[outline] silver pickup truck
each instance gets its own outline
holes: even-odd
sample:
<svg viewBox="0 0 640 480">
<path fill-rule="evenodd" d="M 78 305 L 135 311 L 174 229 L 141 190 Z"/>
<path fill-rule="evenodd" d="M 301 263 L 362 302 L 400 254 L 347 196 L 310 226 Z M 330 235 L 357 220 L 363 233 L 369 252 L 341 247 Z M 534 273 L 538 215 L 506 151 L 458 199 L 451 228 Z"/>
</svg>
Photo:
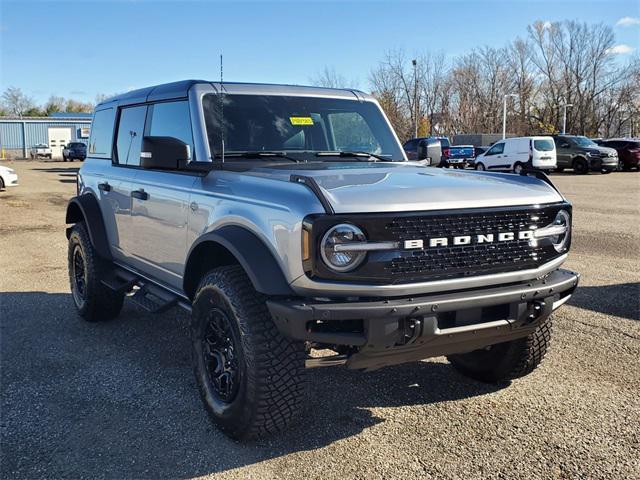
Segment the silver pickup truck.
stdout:
<svg viewBox="0 0 640 480">
<path fill-rule="evenodd" d="M 193 367 L 205 407 L 222 430 L 235 439 L 253 438 L 281 430 L 301 411 L 305 395 L 305 368 L 340 365 L 364 371 L 445 354 L 456 369 L 478 380 L 501 383 L 530 373 L 542 360 L 551 338 L 551 313 L 569 299 L 578 282 L 578 274 L 559 268 L 567 257 L 571 239 L 571 206 L 543 174 L 531 172 L 515 175 L 427 168 L 407 161 L 396 135 L 374 97 L 358 91 L 289 86 L 185 81 L 132 91 L 101 103 L 95 109 L 87 157 L 78 174 L 77 196 L 70 200 L 66 214 L 71 295 L 82 318 L 90 322 L 107 320 L 119 315 L 125 296 L 150 313 L 180 306 L 190 312 Z"/>
</svg>

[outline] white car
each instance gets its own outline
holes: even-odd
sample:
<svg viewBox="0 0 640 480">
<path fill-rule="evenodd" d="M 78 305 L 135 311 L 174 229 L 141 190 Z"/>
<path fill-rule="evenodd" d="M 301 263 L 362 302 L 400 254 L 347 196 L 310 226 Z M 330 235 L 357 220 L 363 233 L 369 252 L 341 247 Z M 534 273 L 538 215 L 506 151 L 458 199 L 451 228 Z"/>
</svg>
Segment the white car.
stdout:
<svg viewBox="0 0 640 480">
<path fill-rule="evenodd" d="M 475 163 L 476 170 L 509 171 L 519 174 L 524 168 L 533 168 L 543 170 L 551 170 L 556 168 L 557 159 L 555 145 L 552 137 L 544 136 L 532 136 L 530 137 L 517 137 L 504 139 L 496 143 L 488 150 L 476 158 Z"/>
<path fill-rule="evenodd" d="M 18 176 L 13 169 L 5 166 L 0 165 L 0 191 L 6 187 L 18 186 Z"/>
<path fill-rule="evenodd" d="M 35 159 L 42 157 L 50 159 L 52 158 L 52 153 L 51 149 L 48 145 L 44 144 L 37 144 L 32 147 L 30 151 L 30 158 Z"/>
</svg>

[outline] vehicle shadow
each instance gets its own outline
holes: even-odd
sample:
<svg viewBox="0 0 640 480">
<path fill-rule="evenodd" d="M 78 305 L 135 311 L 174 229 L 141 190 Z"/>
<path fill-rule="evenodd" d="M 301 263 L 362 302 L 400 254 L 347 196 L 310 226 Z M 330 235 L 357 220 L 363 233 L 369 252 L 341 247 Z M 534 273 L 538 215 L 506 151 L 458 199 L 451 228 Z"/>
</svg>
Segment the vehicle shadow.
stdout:
<svg viewBox="0 0 640 480">
<path fill-rule="evenodd" d="M 58 175 L 58 181 L 62 183 L 76 184 L 77 174 L 79 172 L 79 168 L 75 167 L 71 168 L 53 168 L 34 168 L 33 170 L 37 171 L 41 171 L 49 173 L 54 173 Z"/>
<path fill-rule="evenodd" d="M 201 404 L 191 370 L 187 316 L 176 310 L 157 316 L 145 315 L 128 302 L 119 317 L 110 322 L 94 324 L 84 322 L 77 316 L 69 294 L 36 292 L 0 293 L 2 397 L 1 419 L 3 452 L 0 471 L 1 478 L 74 478 L 98 476 L 108 478 L 190 478 L 245 466 L 296 452 L 318 449 L 385 422 L 370 409 L 420 406 L 416 413 L 423 417 L 432 415 L 429 404 L 488 394 L 499 389 L 461 377 L 448 363 L 421 362 L 392 367 L 371 373 L 354 372 L 341 367 L 308 370 L 309 396 L 304 418 L 284 433 L 259 441 L 240 443 L 228 439 L 211 424 Z"/>
<path fill-rule="evenodd" d="M 579 286 L 568 303 L 571 305 L 601 313 L 612 315 L 632 320 L 640 321 L 640 283 L 636 282 L 629 283 L 599 286 Z"/>
<path fill-rule="evenodd" d="M 41 171 L 51 173 L 68 173 L 72 172 L 76 173 L 80 171 L 80 167 L 72 167 L 68 168 L 56 167 L 53 167 L 49 168 L 35 168 L 31 170 L 37 171 Z"/>
</svg>

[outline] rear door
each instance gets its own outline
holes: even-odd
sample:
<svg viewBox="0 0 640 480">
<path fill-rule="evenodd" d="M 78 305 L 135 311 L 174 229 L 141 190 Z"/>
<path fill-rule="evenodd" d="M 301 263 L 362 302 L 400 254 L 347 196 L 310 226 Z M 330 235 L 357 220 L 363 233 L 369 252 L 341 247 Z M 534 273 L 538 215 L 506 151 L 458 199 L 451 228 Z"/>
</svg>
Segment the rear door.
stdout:
<svg viewBox="0 0 640 480">
<path fill-rule="evenodd" d="M 562 136 L 557 136 L 559 137 L 554 137 L 554 141 L 556 149 L 556 153 L 557 167 L 566 168 L 571 168 L 571 163 L 572 157 L 571 146 L 569 141 L 566 137 Z"/>
<path fill-rule="evenodd" d="M 132 201 L 131 195 L 132 181 L 136 173 L 136 167 L 139 160 L 141 144 L 147 107 L 143 106 L 127 107 L 120 109 L 116 134 L 115 151 L 113 165 L 108 176 L 109 189 L 108 197 L 114 212 L 116 238 L 113 239 L 112 247 L 117 253 L 116 258 L 126 259 L 128 264 L 132 258 L 134 235 L 131 215 Z"/>
<path fill-rule="evenodd" d="M 166 171 L 137 168 L 131 190 L 132 198 L 132 235 L 131 250 L 137 267 L 162 282 L 177 289 L 182 289 L 182 279 L 187 252 L 187 230 L 190 207 L 190 192 L 197 177 L 194 173 L 183 171 Z M 193 155 L 193 139 L 188 101 L 173 101 L 149 105 L 144 136 L 155 136 L 174 137 L 188 144 Z M 140 153 L 138 152 L 136 163 L 140 163 Z"/>
</svg>

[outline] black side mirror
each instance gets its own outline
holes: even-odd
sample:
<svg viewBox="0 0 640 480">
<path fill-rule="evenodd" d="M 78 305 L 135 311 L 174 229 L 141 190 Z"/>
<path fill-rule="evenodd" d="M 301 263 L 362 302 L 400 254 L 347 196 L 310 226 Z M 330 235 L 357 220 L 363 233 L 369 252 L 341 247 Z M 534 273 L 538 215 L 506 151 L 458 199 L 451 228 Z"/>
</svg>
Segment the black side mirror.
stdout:
<svg viewBox="0 0 640 480">
<path fill-rule="evenodd" d="M 140 167 L 150 169 L 164 169 L 175 170 L 185 166 L 191 157 L 190 146 L 178 139 L 173 137 L 149 136 L 144 136 L 140 156 Z"/>
</svg>

